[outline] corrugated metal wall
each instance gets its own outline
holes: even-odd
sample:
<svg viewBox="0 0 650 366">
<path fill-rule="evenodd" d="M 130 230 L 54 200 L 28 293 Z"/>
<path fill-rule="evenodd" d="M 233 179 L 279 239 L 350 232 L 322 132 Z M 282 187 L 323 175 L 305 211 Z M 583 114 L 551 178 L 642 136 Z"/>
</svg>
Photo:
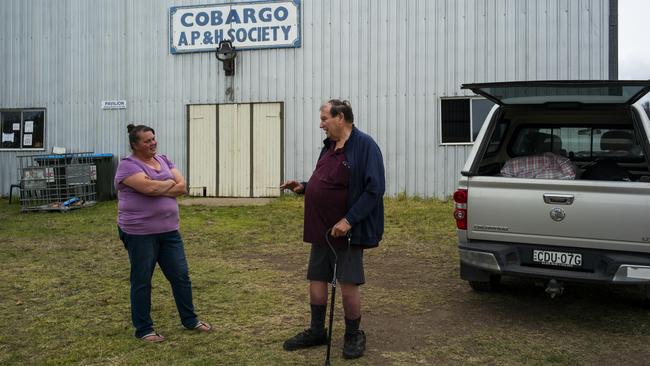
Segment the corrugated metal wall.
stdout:
<svg viewBox="0 0 650 366">
<path fill-rule="evenodd" d="M 0 9 L 0 108 L 43 107 L 47 109 L 46 147 L 64 146 L 73 151 L 109 152 L 122 156 L 128 153 L 126 125 L 136 121 L 154 126 L 161 150 L 186 170 L 187 104 L 215 103 L 284 102 L 284 178 L 308 179 L 313 169 L 323 135 L 319 132 L 318 108 L 322 101 L 335 96 L 351 100 L 357 125 L 376 138 L 385 156 L 388 193 L 443 197 L 452 193 L 470 145 L 440 146 L 439 97 L 464 95 L 460 83 L 541 79 L 608 79 L 609 0 L 306 0 L 301 3 L 302 48 L 246 51 L 237 56 L 237 75 L 229 81 L 212 53 L 169 54 L 169 7 L 217 3 L 221 1 L 103 0 L 3 0 Z M 8 195 L 9 185 L 17 180 L 15 152 L 0 151 L 0 193 Z M 101 100 L 126 99 L 127 110 L 101 111 Z M 232 97 L 224 93 L 229 85 L 235 89 Z"/>
</svg>

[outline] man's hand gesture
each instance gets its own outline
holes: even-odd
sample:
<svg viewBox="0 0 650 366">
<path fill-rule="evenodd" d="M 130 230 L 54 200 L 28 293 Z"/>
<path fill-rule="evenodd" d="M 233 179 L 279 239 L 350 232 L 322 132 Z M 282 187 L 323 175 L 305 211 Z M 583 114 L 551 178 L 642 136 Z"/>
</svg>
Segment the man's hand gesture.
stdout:
<svg viewBox="0 0 650 366">
<path fill-rule="evenodd" d="M 304 187 L 301 183 L 294 180 L 288 180 L 280 186 L 280 190 L 287 189 L 299 194 L 304 192 Z"/>
</svg>

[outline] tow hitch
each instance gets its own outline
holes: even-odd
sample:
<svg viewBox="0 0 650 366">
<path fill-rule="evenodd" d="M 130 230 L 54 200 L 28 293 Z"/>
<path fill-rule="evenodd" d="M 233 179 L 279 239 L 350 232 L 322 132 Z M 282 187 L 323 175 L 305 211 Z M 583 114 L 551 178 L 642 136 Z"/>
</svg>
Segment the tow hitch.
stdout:
<svg viewBox="0 0 650 366">
<path fill-rule="evenodd" d="M 550 279 L 548 283 L 546 288 L 545 291 L 547 293 L 552 297 L 550 298 L 555 298 L 555 297 L 563 294 L 564 288 L 563 283 L 554 279 Z"/>
</svg>

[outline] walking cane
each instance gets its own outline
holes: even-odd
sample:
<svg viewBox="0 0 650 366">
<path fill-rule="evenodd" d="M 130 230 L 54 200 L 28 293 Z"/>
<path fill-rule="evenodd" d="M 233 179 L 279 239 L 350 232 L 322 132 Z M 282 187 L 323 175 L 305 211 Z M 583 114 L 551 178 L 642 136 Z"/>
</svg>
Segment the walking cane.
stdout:
<svg viewBox="0 0 650 366">
<path fill-rule="evenodd" d="M 325 234 L 325 238 L 328 245 L 334 255 L 334 267 L 333 276 L 331 284 L 332 289 L 331 292 L 330 308 L 329 313 L 329 324 L 327 346 L 327 351 L 326 355 L 325 366 L 331 366 L 330 359 L 331 344 L 333 323 L 333 319 L 335 299 L 336 288 L 337 280 L 337 264 L 338 260 L 336 251 L 331 244 L 329 240 L 331 229 L 328 229 Z M 348 248 L 349 248 L 351 240 L 350 232 L 349 231 L 347 236 L 348 244 Z"/>
</svg>

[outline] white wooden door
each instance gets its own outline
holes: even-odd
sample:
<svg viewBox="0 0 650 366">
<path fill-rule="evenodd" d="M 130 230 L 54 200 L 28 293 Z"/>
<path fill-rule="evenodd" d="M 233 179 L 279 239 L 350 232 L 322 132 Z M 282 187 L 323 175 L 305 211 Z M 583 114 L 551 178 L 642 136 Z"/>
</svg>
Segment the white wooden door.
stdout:
<svg viewBox="0 0 650 366">
<path fill-rule="evenodd" d="M 219 139 L 218 143 L 219 165 L 219 184 L 218 195 L 224 197 L 251 197 L 251 104 L 223 104 L 218 106 L 219 120 Z"/>
<path fill-rule="evenodd" d="M 262 103 L 253 105 L 253 197 L 275 197 L 280 195 L 279 185 L 281 184 L 281 159 L 282 139 L 281 116 L 281 103 Z"/>
<path fill-rule="evenodd" d="M 189 155 L 189 160 L 187 176 L 189 195 L 201 196 L 205 193 L 208 196 L 217 196 L 217 151 L 215 147 L 217 140 L 217 134 L 216 105 L 191 105 L 189 112 L 189 147 L 188 151 Z"/>
<path fill-rule="evenodd" d="M 279 185 L 282 179 L 282 103 L 262 103 L 246 104 L 191 105 L 189 111 L 189 156 L 188 173 L 189 191 L 191 195 L 199 196 L 204 194 L 208 196 L 231 197 L 275 197 L 280 195 Z"/>
</svg>

